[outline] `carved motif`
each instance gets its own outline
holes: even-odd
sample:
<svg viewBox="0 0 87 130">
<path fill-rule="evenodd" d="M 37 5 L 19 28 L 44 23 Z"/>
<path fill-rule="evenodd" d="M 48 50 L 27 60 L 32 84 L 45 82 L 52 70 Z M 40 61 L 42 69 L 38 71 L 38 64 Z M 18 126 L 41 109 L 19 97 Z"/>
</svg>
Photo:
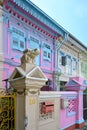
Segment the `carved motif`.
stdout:
<svg viewBox="0 0 87 130">
<path fill-rule="evenodd" d="M 35 63 L 34 60 L 36 56 L 40 54 L 40 53 L 39 49 L 34 48 L 36 49 L 32 50 L 27 49 L 23 52 L 23 56 L 21 58 L 21 63 Z"/>
<path fill-rule="evenodd" d="M 62 30 L 61 29 L 54 21 L 50 21 L 52 20 L 50 19 L 44 15 L 41 15 L 44 13 L 40 12 L 38 11 L 40 10 L 36 10 L 33 6 L 29 6 L 29 4 L 26 4 L 26 2 L 19 0 L 15 0 L 16 4 L 18 4 L 18 6 L 22 7 L 24 10 L 28 12 L 36 18 L 42 22 L 46 25 L 48 26 L 57 32 L 61 35 L 64 36 L 65 34 L 66 33 Z M 30 3 L 31 5 L 31 2 L 27 0 L 24 0 Z"/>
</svg>

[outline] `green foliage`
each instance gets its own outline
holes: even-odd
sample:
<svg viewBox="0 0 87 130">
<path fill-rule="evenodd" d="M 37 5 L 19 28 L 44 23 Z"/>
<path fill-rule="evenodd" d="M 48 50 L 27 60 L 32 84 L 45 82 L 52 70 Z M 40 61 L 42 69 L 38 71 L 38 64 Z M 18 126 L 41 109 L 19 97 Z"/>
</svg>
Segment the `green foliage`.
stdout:
<svg viewBox="0 0 87 130">
<path fill-rule="evenodd" d="M 85 88 L 84 93 L 87 93 L 87 89 L 86 90 Z"/>
</svg>

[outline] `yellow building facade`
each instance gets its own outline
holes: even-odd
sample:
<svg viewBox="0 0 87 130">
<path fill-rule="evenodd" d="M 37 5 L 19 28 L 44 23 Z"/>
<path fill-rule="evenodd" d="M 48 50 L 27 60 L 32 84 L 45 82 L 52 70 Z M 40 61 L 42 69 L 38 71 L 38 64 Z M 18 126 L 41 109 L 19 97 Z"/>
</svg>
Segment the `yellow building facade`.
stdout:
<svg viewBox="0 0 87 130">
<path fill-rule="evenodd" d="M 74 77 L 79 76 L 85 78 L 83 79 L 87 79 L 87 55 L 86 46 L 83 45 L 80 41 L 70 34 L 68 36 L 67 42 L 64 43 L 58 52 L 58 58 L 57 63 L 59 69 L 60 67 L 61 73 L 61 74 L 59 78 L 60 82 L 60 90 L 65 90 L 64 87 L 66 83 L 69 79 L 70 77 Z"/>
</svg>

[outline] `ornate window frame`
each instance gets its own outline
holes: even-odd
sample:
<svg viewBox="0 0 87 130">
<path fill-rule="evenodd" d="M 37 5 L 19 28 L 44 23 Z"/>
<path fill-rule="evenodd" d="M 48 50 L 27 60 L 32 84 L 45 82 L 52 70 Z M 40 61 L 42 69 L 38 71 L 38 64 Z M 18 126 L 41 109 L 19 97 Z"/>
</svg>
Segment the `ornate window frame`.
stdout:
<svg viewBox="0 0 87 130">
<path fill-rule="evenodd" d="M 19 29 L 16 28 L 18 27 L 12 27 L 12 49 L 20 51 L 24 51 L 26 46 L 25 45 L 25 33 Z"/>
<path fill-rule="evenodd" d="M 51 56 L 52 58 L 51 53 L 51 46 L 46 43 L 44 43 L 43 54 L 43 59 L 48 61 L 51 62 Z"/>
</svg>

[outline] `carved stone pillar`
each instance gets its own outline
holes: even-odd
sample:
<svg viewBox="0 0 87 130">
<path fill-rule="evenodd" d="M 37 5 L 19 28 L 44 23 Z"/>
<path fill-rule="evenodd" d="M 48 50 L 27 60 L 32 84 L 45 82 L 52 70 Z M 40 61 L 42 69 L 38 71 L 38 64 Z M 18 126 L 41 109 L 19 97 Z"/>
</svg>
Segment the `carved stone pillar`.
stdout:
<svg viewBox="0 0 87 130">
<path fill-rule="evenodd" d="M 28 49 L 24 51 L 24 54 L 21 59 L 21 65 L 18 67 L 16 67 L 9 80 L 10 83 L 12 87 L 16 90 L 17 94 L 16 109 L 16 130 L 38 130 L 38 120 L 39 116 L 38 114 L 39 108 L 38 97 L 40 88 L 44 85 L 47 80 L 47 79 L 39 67 L 35 65 L 34 60 L 35 57 L 38 53 L 39 55 L 39 50 L 36 49 L 32 50 L 28 50 Z"/>
</svg>

